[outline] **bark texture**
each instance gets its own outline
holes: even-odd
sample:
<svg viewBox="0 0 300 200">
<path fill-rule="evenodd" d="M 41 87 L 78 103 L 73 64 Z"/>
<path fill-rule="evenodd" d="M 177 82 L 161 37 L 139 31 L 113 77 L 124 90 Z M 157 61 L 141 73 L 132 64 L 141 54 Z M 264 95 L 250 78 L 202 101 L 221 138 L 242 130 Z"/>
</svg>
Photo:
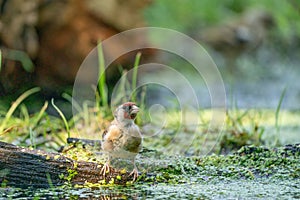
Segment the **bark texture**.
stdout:
<svg viewBox="0 0 300 200">
<path fill-rule="evenodd" d="M 71 184 L 84 184 L 85 182 L 96 183 L 103 181 L 103 177 L 100 172 L 103 165 L 91 162 L 76 161 L 66 157 L 59 153 L 50 153 L 39 150 L 33 150 L 26 148 L 16 146 L 8 143 L 0 142 L 0 183 L 12 186 L 24 188 L 31 187 L 45 187 L 61 185 L 69 179 Z M 131 181 L 133 177 L 129 177 L 129 173 L 120 174 L 117 170 L 111 169 L 111 172 L 105 178 L 107 183 L 114 178 L 114 184 L 119 184 L 121 185 L 126 184 L 127 181 Z"/>
</svg>

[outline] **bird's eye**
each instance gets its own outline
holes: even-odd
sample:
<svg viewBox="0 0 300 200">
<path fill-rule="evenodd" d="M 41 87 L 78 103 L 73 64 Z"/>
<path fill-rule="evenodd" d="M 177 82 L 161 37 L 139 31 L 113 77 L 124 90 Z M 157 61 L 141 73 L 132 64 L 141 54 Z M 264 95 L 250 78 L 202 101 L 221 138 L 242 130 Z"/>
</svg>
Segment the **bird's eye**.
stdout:
<svg viewBox="0 0 300 200">
<path fill-rule="evenodd" d="M 130 104 L 128 107 L 128 110 L 131 110 L 132 106 Z"/>
</svg>

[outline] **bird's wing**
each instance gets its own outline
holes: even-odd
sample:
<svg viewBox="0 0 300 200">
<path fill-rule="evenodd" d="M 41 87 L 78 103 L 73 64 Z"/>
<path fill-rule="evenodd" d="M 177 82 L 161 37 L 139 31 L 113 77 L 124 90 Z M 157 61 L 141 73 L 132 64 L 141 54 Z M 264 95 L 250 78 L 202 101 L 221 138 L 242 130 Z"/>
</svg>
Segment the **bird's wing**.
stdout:
<svg viewBox="0 0 300 200">
<path fill-rule="evenodd" d="M 104 130 L 103 134 L 102 132 L 102 140 L 104 140 L 106 135 L 107 135 L 108 131 L 107 130 Z"/>
<path fill-rule="evenodd" d="M 141 150 L 142 146 L 141 143 L 142 145 L 142 139 L 139 137 L 133 137 L 125 143 L 124 148 L 125 150 L 133 153 L 137 153 Z"/>
<path fill-rule="evenodd" d="M 114 120 L 110 123 L 109 127 L 105 130 L 104 131 L 102 134 L 102 140 L 112 139 L 113 138 L 117 136 L 120 132 L 120 130 L 118 130 L 117 122 L 118 121 Z"/>
<path fill-rule="evenodd" d="M 138 127 L 135 125 L 134 124 L 131 128 L 126 131 L 124 131 L 124 135 L 123 142 L 124 148 L 125 150 L 133 153 L 137 153 L 141 150 L 142 144 L 142 136 L 140 132 Z"/>
<path fill-rule="evenodd" d="M 108 127 L 108 128 L 103 134 L 102 149 L 105 151 L 110 152 L 114 151 L 115 147 L 119 145 L 119 138 L 123 137 L 122 136 L 122 132 L 116 125 L 112 124 Z"/>
<path fill-rule="evenodd" d="M 105 140 L 112 141 L 114 141 L 120 138 L 121 136 L 122 138 L 122 133 L 121 129 L 117 128 L 119 127 L 115 125 L 111 125 L 108 130 L 104 137 L 105 137 Z"/>
</svg>

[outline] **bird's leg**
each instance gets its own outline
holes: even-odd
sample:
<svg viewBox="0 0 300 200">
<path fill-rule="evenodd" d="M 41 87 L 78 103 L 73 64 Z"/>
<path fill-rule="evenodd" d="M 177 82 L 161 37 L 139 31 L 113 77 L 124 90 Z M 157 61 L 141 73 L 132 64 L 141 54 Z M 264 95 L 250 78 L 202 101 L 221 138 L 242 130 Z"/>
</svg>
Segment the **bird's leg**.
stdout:
<svg viewBox="0 0 300 200">
<path fill-rule="evenodd" d="M 134 175 L 133 176 L 133 181 L 136 181 L 139 175 L 138 172 L 138 170 L 135 164 L 135 160 L 131 161 L 133 162 L 133 165 L 134 167 L 132 171 L 129 175 L 130 176 Z"/>
<path fill-rule="evenodd" d="M 111 159 L 109 155 L 107 162 L 106 160 L 106 162 L 103 166 L 100 172 L 103 176 L 104 178 L 105 176 L 107 175 L 105 174 L 110 172 L 110 161 Z"/>
</svg>

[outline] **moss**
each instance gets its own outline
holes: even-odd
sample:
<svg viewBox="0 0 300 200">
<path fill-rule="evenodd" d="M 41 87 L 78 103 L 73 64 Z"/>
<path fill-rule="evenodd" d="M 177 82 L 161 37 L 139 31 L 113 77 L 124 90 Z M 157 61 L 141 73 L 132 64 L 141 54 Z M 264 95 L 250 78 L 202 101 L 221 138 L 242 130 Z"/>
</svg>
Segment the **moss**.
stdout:
<svg viewBox="0 0 300 200">
<path fill-rule="evenodd" d="M 115 178 L 117 178 L 117 180 L 121 180 L 123 178 L 119 175 Z"/>
<path fill-rule="evenodd" d="M 71 181 L 78 173 L 75 169 L 67 169 L 67 175 L 63 174 L 60 174 L 59 177 L 60 179 L 68 181 L 65 183 L 69 184 Z"/>
<path fill-rule="evenodd" d="M 300 153 L 299 145 L 291 145 L 278 148 L 272 148 L 248 146 L 243 147 L 234 153 L 229 155 L 214 155 L 199 157 L 165 156 L 160 156 L 160 161 L 153 157 L 140 158 L 138 162 L 142 162 L 147 159 L 147 164 L 139 163 L 146 168 L 150 171 L 143 176 L 142 175 L 140 183 L 169 183 L 174 184 L 185 183 L 189 183 L 195 180 L 199 181 L 204 180 L 220 180 L 229 178 L 232 179 L 238 179 L 253 180 L 261 178 L 289 179 L 300 178 Z"/>
<path fill-rule="evenodd" d="M 105 155 L 96 155 L 100 150 L 99 148 L 95 149 L 95 147 L 92 147 L 88 145 L 84 145 L 80 143 L 76 144 L 71 144 L 64 146 L 63 155 L 73 160 L 78 161 L 92 162 L 101 164 L 105 163 L 106 159 L 107 159 Z"/>
<path fill-rule="evenodd" d="M 290 149 L 286 147 L 277 148 L 271 149 L 264 147 L 255 147 L 253 146 L 243 147 L 238 151 L 232 155 L 224 156 L 218 156 L 214 155 L 201 158 L 195 158 L 197 165 L 203 170 L 207 170 L 211 175 L 215 175 L 228 177 L 247 178 L 270 177 L 272 176 L 280 178 L 291 178 L 300 177 L 300 173 L 295 173 L 300 167 L 300 153 L 298 145 L 293 145 Z"/>
</svg>

